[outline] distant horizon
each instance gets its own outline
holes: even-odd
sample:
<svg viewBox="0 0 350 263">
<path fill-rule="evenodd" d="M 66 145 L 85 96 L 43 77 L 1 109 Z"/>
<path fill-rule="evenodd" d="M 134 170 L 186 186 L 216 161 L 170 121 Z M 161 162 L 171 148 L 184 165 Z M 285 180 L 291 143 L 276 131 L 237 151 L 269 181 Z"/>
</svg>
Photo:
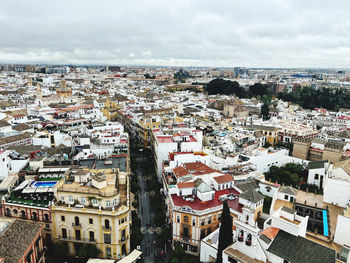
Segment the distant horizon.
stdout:
<svg viewBox="0 0 350 263">
<path fill-rule="evenodd" d="M 16 63 L 10 63 L 0 62 L 0 65 L 14 65 L 21 66 L 19 65 L 28 66 L 69 66 L 80 67 L 78 66 L 85 67 L 83 66 L 92 67 L 104 67 L 108 66 L 131 67 L 135 67 L 148 68 L 146 67 L 155 68 L 197 68 L 220 69 L 224 69 L 245 68 L 255 70 L 260 70 L 258 69 L 265 70 L 350 70 L 350 67 L 346 68 L 318 67 L 257 67 L 235 66 L 230 67 L 210 66 L 177 66 L 165 65 L 137 64 L 94 64 L 90 63 L 82 64 L 77 64 L 55 63 Z"/>
<path fill-rule="evenodd" d="M 218 2 L 206 0 L 180 0 L 174 1 L 152 0 L 146 1 L 134 0 L 121 2 L 106 0 L 98 2 L 89 0 L 60 1 L 24 0 L 2 1 L 0 9 L 0 61 L 12 64 L 114 65 L 137 66 L 231 68 L 237 65 L 248 68 L 303 69 L 346 69 L 350 67 L 350 18 L 348 14 L 350 7 L 350 1 L 340 0 L 335 4 L 329 1 L 275 0 L 257 1 L 259 0 L 238 1 L 222 0 Z"/>
</svg>

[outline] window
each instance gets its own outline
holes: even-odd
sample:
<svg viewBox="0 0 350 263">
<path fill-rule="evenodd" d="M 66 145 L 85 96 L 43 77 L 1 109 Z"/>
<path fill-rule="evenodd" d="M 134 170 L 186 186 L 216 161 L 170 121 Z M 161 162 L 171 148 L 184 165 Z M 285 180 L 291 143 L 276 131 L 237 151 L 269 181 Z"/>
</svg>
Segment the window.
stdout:
<svg viewBox="0 0 350 263">
<path fill-rule="evenodd" d="M 95 206 L 99 205 L 98 204 L 98 200 L 94 198 L 93 200 L 92 198 L 92 204 Z"/>
<path fill-rule="evenodd" d="M 286 200 L 288 200 L 288 195 L 285 195 L 284 198 Z"/>
<path fill-rule="evenodd" d="M 208 219 L 208 224 L 211 224 L 212 222 L 212 218 L 210 216 Z"/>
<path fill-rule="evenodd" d="M 81 197 L 81 204 L 84 205 L 85 203 L 85 197 Z"/>
<path fill-rule="evenodd" d="M 65 221 L 65 216 L 61 216 L 61 221 Z"/>
<path fill-rule="evenodd" d="M 188 216 L 184 216 L 184 223 L 188 223 L 189 221 L 189 220 Z"/>
<path fill-rule="evenodd" d="M 67 230 L 64 228 L 62 228 L 62 238 L 66 239 L 67 237 Z"/>
<path fill-rule="evenodd" d="M 75 234 L 76 240 L 81 240 L 81 234 L 80 230 L 75 230 Z"/>
<path fill-rule="evenodd" d="M 222 213 L 218 214 L 218 221 L 221 221 L 221 214 Z"/>
<path fill-rule="evenodd" d="M 127 221 L 126 217 L 123 217 L 125 218 L 121 218 L 119 221 L 119 224 L 122 224 Z"/>
<path fill-rule="evenodd" d="M 192 219 L 192 226 L 195 226 L 196 225 L 195 220 L 196 219 Z"/>
<path fill-rule="evenodd" d="M 113 202 L 113 206 L 117 206 L 117 199 L 114 199 Z"/>
<path fill-rule="evenodd" d="M 177 223 L 180 223 L 180 216 L 177 216 Z"/>
<path fill-rule="evenodd" d="M 205 219 L 201 219 L 201 226 L 204 226 L 205 222 Z"/>
<path fill-rule="evenodd" d="M 200 239 L 203 239 L 205 236 L 205 231 L 203 228 L 200 233 Z"/>
<path fill-rule="evenodd" d="M 69 196 L 69 202 L 71 205 L 74 201 L 73 202 L 73 197 L 71 196 Z"/>
<path fill-rule="evenodd" d="M 74 222 L 75 220 L 75 226 L 79 226 L 80 224 L 79 216 L 78 218 L 76 215 Z"/>
<path fill-rule="evenodd" d="M 208 236 L 211 232 L 211 228 L 210 226 L 207 230 L 207 234 Z"/>
<path fill-rule="evenodd" d="M 49 220 L 49 215 L 45 213 L 44 216 L 44 221 L 48 222 Z"/>
<path fill-rule="evenodd" d="M 93 224 L 93 219 L 91 218 L 89 218 L 89 224 Z"/>
<path fill-rule="evenodd" d="M 90 241 L 94 241 L 95 240 L 94 233 L 93 231 L 89 231 L 89 239 Z"/>
<path fill-rule="evenodd" d="M 189 236 L 189 229 L 186 227 L 183 228 L 183 233 L 182 234 L 183 236 L 188 238 Z"/>
<path fill-rule="evenodd" d="M 111 202 L 112 201 L 108 200 L 106 202 L 106 207 L 111 207 Z"/>
<path fill-rule="evenodd" d="M 111 235 L 109 234 L 104 234 L 104 243 L 109 244 L 111 243 Z"/>
<path fill-rule="evenodd" d="M 110 229 L 110 224 L 108 219 L 105 219 L 105 229 Z"/>
<path fill-rule="evenodd" d="M 111 248 L 110 247 L 106 247 L 106 256 L 107 258 L 111 258 Z"/>
<path fill-rule="evenodd" d="M 32 219 L 34 220 L 38 220 L 37 214 L 38 213 L 34 212 L 32 214 Z"/>
<path fill-rule="evenodd" d="M 315 175 L 314 179 L 317 180 L 319 179 L 319 174 L 315 174 Z"/>
</svg>

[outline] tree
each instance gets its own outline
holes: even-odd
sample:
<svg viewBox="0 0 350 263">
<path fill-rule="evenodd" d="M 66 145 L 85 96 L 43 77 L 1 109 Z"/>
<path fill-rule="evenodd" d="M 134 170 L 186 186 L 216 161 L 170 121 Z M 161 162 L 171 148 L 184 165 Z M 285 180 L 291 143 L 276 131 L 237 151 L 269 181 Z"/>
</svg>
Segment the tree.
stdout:
<svg viewBox="0 0 350 263">
<path fill-rule="evenodd" d="M 84 244 L 78 249 L 77 254 L 79 257 L 88 258 L 95 258 L 99 256 L 100 252 L 100 251 L 95 245 L 89 244 Z"/>
<path fill-rule="evenodd" d="M 269 105 L 265 103 L 264 103 L 261 108 L 261 114 L 263 118 L 263 120 L 267 120 L 270 119 L 269 110 Z"/>
<path fill-rule="evenodd" d="M 220 77 L 209 82 L 205 88 L 209 95 L 223 94 L 226 95 L 232 95 L 234 94 L 239 97 L 245 97 L 246 95 L 243 87 L 240 87 L 239 83 L 235 81 L 231 81 L 222 79 Z"/>
<path fill-rule="evenodd" d="M 221 219 L 221 223 L 219 233 L 219 242 L 218 247 L 217 258 L 216 262 L 218 263 L 222 263 L 222 253 L 224 249 L 228 246 L 233 243 L 232 224 L 232 219 L 227 202 L 223 202 L 223 210 Z"/>
</svg>

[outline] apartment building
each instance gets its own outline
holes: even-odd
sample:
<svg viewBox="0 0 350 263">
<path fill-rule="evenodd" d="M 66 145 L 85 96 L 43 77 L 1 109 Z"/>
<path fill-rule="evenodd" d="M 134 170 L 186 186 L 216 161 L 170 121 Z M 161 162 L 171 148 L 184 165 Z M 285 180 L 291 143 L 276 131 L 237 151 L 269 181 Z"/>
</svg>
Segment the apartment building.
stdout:
<svg viewBox="0 0 350 263">
<path fill-rule="evenodd" d="M 176 127 L 171 126 L 161 129 L 153 129 L 153 148 L 155 159 L 156 170 L 158 177 L 159 181 L 161 181 L 162 167 L 163 161 L 168 160 L 169 153 L 174 152 L 201 152 L 202 148 L 203 134 L 201 130 L 197 130 L 193 128 L 181 127 Z"/>
<path fill-rule="evenodd" d="M 240 211 L 241 207 L 238 202 L 237 196 L 239 192 L 232 187 L 234 182 L 232 176 L 211 168 L 203 163 L 199 162 L 193 162 L 191 163 L 184 163 L 183 166 L 178 166 L 172 169 L 169 167 L 165 167 L 163 175 L 163 189 L 166 189 L 167 196 L 166 200 L 168 211 L 169 220 L 172 226 L 173 231 L 172 236 L 172 242 L 173 248 L 177 243 L 184 247 L 186 252 L 191 254 L 198 255 L 200 246 L 200 240 L 219 227 L 222 209 L 222 202 L 226 197 L 232 200 L 230 206 Z"/>
<path fill-rule="evenodd" d="M 52 237 L 54 241 L 62 241 L 68 244 L 70 253 L 74 254 L 76 249 L 77 244 L 85 243 L 95 245 L 99 248 L 101 252 L 100 256 L 105 258 L 120 259 L 130 252 L 130 226 L 131 222 L 129 188 L 129 181 L 127 173 L 118 171 L 115 169 L 100 169 L 76 168 L 55 186 L 55 197 L 57 201 L 51 208 L 52 222 L 53 226 Z"/>
</svg>

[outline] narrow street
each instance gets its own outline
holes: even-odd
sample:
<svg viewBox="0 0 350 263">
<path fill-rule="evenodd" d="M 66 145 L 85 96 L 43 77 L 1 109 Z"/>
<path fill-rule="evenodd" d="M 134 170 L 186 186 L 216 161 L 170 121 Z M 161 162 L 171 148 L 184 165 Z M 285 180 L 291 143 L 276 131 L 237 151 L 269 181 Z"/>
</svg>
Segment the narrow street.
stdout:
<svg viewBox="0 0 350 263">
<path fill-rule="evenodd" d="M 138 216 L 141 220 L 142 228 L 141 232 L 145 234 L 144 238 L 141 245 L 141 249 L 143 253 L 143 258 L 145 263 L 152 262 L 156 262 L 155 256 L 159 253 L 155 244 L 155 233 L 153 233 L 153 214 L 150 202 L 149 194 L 147 190 L 147 177 L 143 173 L 142 167 L 144 163 L 143 162 L 143 158 L 141 152 L 137 158 L 138 163 L 137 170 L 137 176 L 139 187 L 139 201 Z"/>
</svg>

